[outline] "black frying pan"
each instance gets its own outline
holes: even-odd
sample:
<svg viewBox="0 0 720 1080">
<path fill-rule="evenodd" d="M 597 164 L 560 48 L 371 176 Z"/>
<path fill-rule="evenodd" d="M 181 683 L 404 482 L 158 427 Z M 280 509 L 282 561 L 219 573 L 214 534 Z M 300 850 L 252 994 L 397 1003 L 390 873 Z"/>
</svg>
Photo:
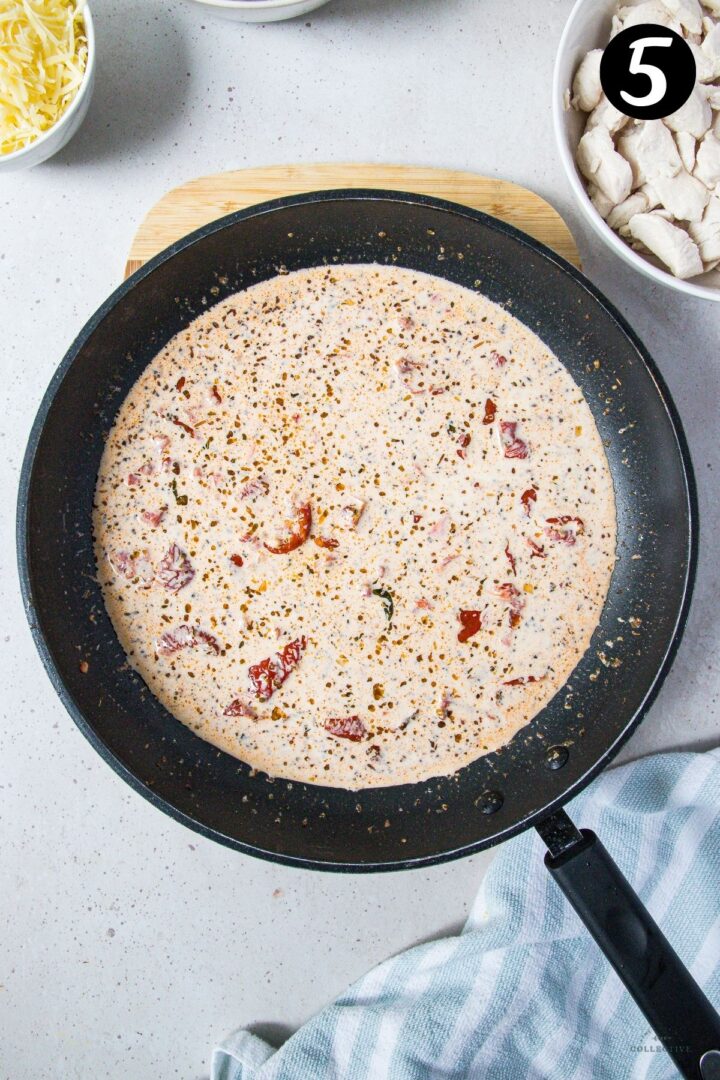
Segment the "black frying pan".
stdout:
<svg viewBox="0 0 720 1080">
<path fill-rule="evenodd" d="M 630 989 L 685 1075 L 706 1078 L 720 1049 L 720 1021 L 592 833 L 580 833 L 560 808 L 608 764 L 648 709 L 672 661 L 687 613 L 696 562 L 697 512 L 690 459 L 677 414 L 654 364 L 617 311 L 576 271 L 554 253 L 509 226 L 458 205 L 418 196 L 374 191 L 338 191 L 276 200 L 216 221 L 162 252 L 115 292 L 88 323 L 64 359 L 45 395 L 31 434 L 21 478 L 18 519 L 20 575 L 30 626 L 53 684 L 72 716 L 99 753 L 136 789 L 169 814 L 207 836 L 252 854 L 302 867 L 348 871 L 388 870 L 422 866 L 476 852 L 535 824 L 549 847 L 547 864 Z M 208 305 L 275 273 L 330 262 L 394 262 L 478 289 L 530 326 L 561 359 L 585 394 L 607 449 L 617 502 L 618 556 L 608 598 L 590 648 L 565 686 L 534 721 L 501 750 L 480 759 L 449 778 L 356 793 L 270 779 L 207 744 L 173 719 L 128 666 L 108 617 L 96 582 L 91 529 L 93 492 L 104 438 L 127 391 L 157 351 Z"/>
</svg>

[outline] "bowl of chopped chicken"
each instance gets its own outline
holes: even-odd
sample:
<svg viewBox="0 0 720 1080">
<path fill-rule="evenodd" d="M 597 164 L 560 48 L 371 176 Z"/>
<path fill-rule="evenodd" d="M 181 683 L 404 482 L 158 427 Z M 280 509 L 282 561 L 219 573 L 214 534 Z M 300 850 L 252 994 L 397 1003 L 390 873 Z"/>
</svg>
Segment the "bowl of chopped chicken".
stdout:
<svg viewBox="0 0 720 1080">
<path fill-rule="evenodd" d="M 194 0 L 194 2 L 207 11 L 222 18 L 240 22 L 261 23 L 290 19 L 307 14 L 326 4 L 329 0 Z"/>
<path fill-rule="evenodd" d="M 0 172 L 26 169 L 45 161 L 67 144 L 83 122 L 90 103 L 94 81 L 95 51 L 93 24 L 89 6 L 82 0 L 34 0 L 32 6 L 22 0 L 0 0 Z"/>
<path fill-rule="evenodd" d="M 580 207 L 595 231 L 619 256 L 647 276 L 684 293 L 720 301 L 720 0 L 583 0 L 577 0 L 560 42 L 554 73 L 553 106 L 555 134 L 563 166 Z M 604 47 L 619 31 L 642 23 L 668 27 L 682 35 L 692 50 L 696 65 L 696 82 L 690 98 L 678 111 L 660 120 L 633 120 L 614 107 L 603 93 L 600 78 L 600 61 Z"/>
</svg>

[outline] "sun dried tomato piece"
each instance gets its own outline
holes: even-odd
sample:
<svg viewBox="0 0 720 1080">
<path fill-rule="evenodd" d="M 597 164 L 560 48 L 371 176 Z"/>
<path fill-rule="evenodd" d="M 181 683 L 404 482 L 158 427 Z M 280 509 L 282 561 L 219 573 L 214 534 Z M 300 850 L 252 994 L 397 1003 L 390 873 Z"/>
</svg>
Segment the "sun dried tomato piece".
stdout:
<svg viewBox="0 0 720 1080">
<path fill-rule="evenodd" d="M 339 541 L 335 538 L 321 537 L 315 537 L 314 541 L 316 545 L 322 548 L 332 550 L 336 549 L 339 545 Z"/>
<path fill-rule="evenodd" d="M 168 419 L 170 419 L 173 424 L 179 427 L 188 434 L 193 437 L 195 436 L 195 432 L 194 428 L 184 422 L 177 417 L 168 415 Z"/>
<path fill-rule="evenodd" d="M 503 683 L 504 686 L 522 686 L 528 684 L 535 683 L 543 680 L 546 676 L 537 676 L 529 675 L 527 676 L 523 676 L 508 680 Z"/>
<path fill-rule="evenodd" d="M 458 558 L 460 557 L 461 551 L 455 551 L 449 553 L 443 557 L 435 568 L 435 572 L 438 573 L 445 569 L 449 565 Z"/>
<path fill-rule="evenodd" d="M 307 646 L 307 640 L 305 635 L 287 644 L 278 654 L 281 659 L 285 677 L 289 674 L 292 669 L 298 664 L 303 652 Z"/>
<path fill-rule="evenodd" d="M 434 540 L 443 541 L 448 540 L 450 536 L 452 523 L 450 515 L 446 513 L 442 513 L 436 522 L 431 525 L 428 530 L 428 536 Z"/>
<path fill-rule="evenodd" d="M 302 636 L 288 644 L 281 650 L 273 656 L 260 661 L 256 664 L 250 666 L 249 673 L 253 692 L 260 701 L 267 701 L 272 695 L 286 680 L 291 672 L 298 664 L 307 644 L 306 636 Z"/>
<path fill-rule="evenodd" d="M 153 584 L 155 576 L 154 569 L 147 550 L 143 550 L 135 560 L 135 573 L 145 589 L 149 589 Z"/>
<path fill-rule="evenodd" d="M 130 580 L 136 576 L 135 565 L 135 560 L 127 551 L 119 551 L 108 555 L 108 560 L 113 570 L 118 574 Z"/>
<path fill-rule="evenodd" d="M 424 366 L 422 362 L 417 361 L 404 357 L 396 361 L 396 368 L 400 374 L 407 374 L 416 370 L 421 370 Z"/>
<path fill-rule="evenodd" d="M 567 545 L 574 545 L 578 536 L 584 535 L 585 529 L 584 521 L 580 518 L 568 515 L 562 515 L 546 519 L 548 527 L 546 527 L 545 532 L 549 539 L 555 542 L 563 543 Z"/>
<path fill-rule="evenodd" d="M 244 561 L 241 555 L 237 554 L 230 555 L 231 562 L 236 566 L 241 568 L 244 564 Z"/>
<path fill-rule="evenodd" d="M 510 609 L 509 616 L 509 624 L 512 629 L 516 628 L 519 624 L 521 620 L 521 612 L 525 605 L 525 600 L 514 584 L 507 582 L 496 587 L 496 592 L 508 605 Z"/>
<path fill-rule="evenodd" d="M 526 459 L 529 455 L 529 450 L 527 445 L 522 439 L 517 436 L 518 421 L 500 421 L 500 433 L 501 441 L 505 457 L 511 459 Z"/>
<path fill-rule="evenodd" d="M 216 638 L 208 632 L 196 627 L 195 634 L 196 643 L 204 645 L 208 651 L 218 655 L 220 652 L 220 648 Z"/>
<path fill-rule="evenodd" d="M 400 382 L 404 388 L 414 395 L 420 395 L 426 393 L 426 388 L 421 378 L 416 374 L 423 371 L 425 366 L 422 362 L 413 360 L 409 358 L 401 358 L 395 365 L 400 378 Z"/>
<path fill-rule="evenodd" d="M 368 734 L 368 730 L 359 716 L 355 715 L 342 718 L 331 718 L 325 721 L 324 726 L 325 730 L 336 737 L 340 738 L 344 738 L 354 742 L 359 742 L 366 738 Z"/>
<path fill-rule="evenodd" d="M 151 461 L 146 461 L 145 464 L 141 464 L 137 472 L 132 473 L 127 478 L 127 487 L 136 487 L 142 483 L 142 477 L 154 475 L 155 468 Z"/>
<path fill-rule="evenodd" d="M 235 698 L 223 711 L 223 715 L 229 717 L 246 717 L 252 719 L 257 719 L 257 714 L 254 709 L 240 698 Z"/>
<path fill-rule="evenodd" d="M 506 365 L 508 361 L 507 357 L 501 354 L 495 350 L 492 350 L 490 355 L 496 367 L 500 368 Z"/>
<path fill-rule="evenodd" d="M 145 550 L 134 556 L 125 551 L 108 553 L 107 557 L 114 572 L 130 581 L 137 581 L 142 588 L 148 588 L 152 585 L 154 578 L 154 571 L 147 552 Z"/>
<path fill-rule="evenodd" d="M 186 624 L 182 624 L 176 628 L 163 634 L 156 643 L 156 651 L 163 656 L 171 656 L 186 648 L 196 648 L 203 646 L 208 654 L 218 655 L 221 650 L 216 638 L 208 632 L 196 627 L 192 627 Z"/>
<path fill-rule="evenodd" d="M 457 455 L 462 459 L 466 459 L 466 449 L 469 445 L 471 441 L 471 435 L 466 433 L 459 436 L 457 440 L 458 448 L 456 451 Z"/>
<path fill-rule="evenodd" d="M 296 507 L 294 520 L 288 520 L 286 524 L 288 531 L 287 537 L 276 545 L 264 544 L 265 548 L 273 554 L 283 554 L 288 553 L 296 549 L 306 541 L 310 532 L 312 520 L 311 508 L 309 503 L 303 503 Z"/>
<path fill-rule="evenodd" d="M 481 630 L 482 626 L 482 619 L 481 612 L 476 610 L 459 610 L 458 617 L 462 627 L 458 634 L 458 641 L 462 643 L 467 641 Z"/>
<path fill-rule="evenodd" d="M 142 520 L 154 527 L 159 526 L 165 516 L 168 508 L 166 505 L 155 511 L 151 511 L 147 510 L 142 512 Z"/>
<path fill-rule="evenodd" d="M 504 552 L 508 560 L 512 572 L 516 577 L 516 560 L 511 551 L 508 542 L 505 547 Z"/>
<path fill-rule="evenodd" d="M 485 411 L 482 423 L 487 426 L 492 425 L 496 417 L 497 407 L 494 401 L 490 398 L 487 398 L 485 405 Z"/>
<path fill-rule="evenodd" d="M 532 504 L 536 502 L 537 498 L 537 491 L 533 486 L 523 492 L 520 497 L 520 501 L 524 509 L 527 516 L 530 517 L 532 512 Z"/>
<path fill-rule="evenodd" d="M 257 698 L 261 701 L 267 701 L 272 695 L 277 686 L 282 685 L 282 680 L 276 685 L 275 677 L 276 675 L 276 668 L 272 658 L 267 658 L 260 661 L 256 664 L 249 667 L 249 674 L 253 690 Z"/>
<path fill-rule="evenodd" d="M 164 587 L 173 592 L 177 592 L 188 584 L 195 577 L 195 572 L 186 553 L 180 549 L 178 545 L 173 543 L 157 568 L 155 576 L 157 582 Z"/>
<path fill-rule="evenodd" d="M 340 509 L 340 522 L 345 528 L 352 529 L 356 528 L 362 516 L 365 506 L 365 501 L 356 498 L 353 498 L 345 505 Z"/>
<path fill-rule="evenodd" d="M 238 492 L 238 498 L 243 499 L 254 498 L 261 495 L 267 494 L 269 490 L 269 483 L 262 477 L 257 477 L 244 485 Z"/>
<path fill-rule="evenodd" d="M 544 546 L 538 545 L 532 538 L 527 538 L 527 543 L 531 550 L 531 557 L 545 558 L 547 557 Z"/>
<path fill-rule="evenodd" d="M 152 439 L 153 443 L 157 452 L 162 456 L 166 451 L 170 445 L 171 441 L 170 437 L 162 434 L 153 434 Z"/>
<path fill-rule="evenodd" d="M 218 404 L 222 403 L 222 397 L 220 393 L 217 388 L 217 386 L 213 385 L 210 390 L 210 396 L 214 402 Z"/>
</svg>

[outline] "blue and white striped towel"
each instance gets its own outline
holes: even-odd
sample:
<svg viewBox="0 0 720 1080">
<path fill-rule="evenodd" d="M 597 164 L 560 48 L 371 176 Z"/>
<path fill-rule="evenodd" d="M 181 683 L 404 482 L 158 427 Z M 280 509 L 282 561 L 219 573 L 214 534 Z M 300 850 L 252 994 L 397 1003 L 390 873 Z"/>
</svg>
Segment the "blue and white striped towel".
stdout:
<svg viewBox="0 0 720 1080">
<path fill-rule="evenodd" d="M 544 868 L 542 844 L 532 831 L 505 844 L 491 866 L 461 935 L 420 946 L 379 965 L 276 1050 L 246 1032 L 238 1033 L 213 1053 L 212 1080 L 565 1080 L 662 1080 L 678 1075 L 648 1025 Z M 702 754 L 675 753 L 648 758 L 607 772 L 570 805 L 576 824 L 595 829 L 716 1007 L 720 1000 L 720 749 Z"/>
</svg>

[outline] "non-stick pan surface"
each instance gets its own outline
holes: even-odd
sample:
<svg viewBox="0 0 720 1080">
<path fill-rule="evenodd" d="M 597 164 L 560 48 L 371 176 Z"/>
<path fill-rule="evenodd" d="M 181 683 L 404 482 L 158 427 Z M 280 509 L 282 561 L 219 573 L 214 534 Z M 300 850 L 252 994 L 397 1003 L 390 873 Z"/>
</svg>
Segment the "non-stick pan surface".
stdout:
<svg viewBox="0 0 720 1080">
<path fill-rule="evenodd" d="M 579 273 L 545 247 L 486 215 L 432 198 L 375 191 L 337 191 L 273 201 L 215 222 L 161 253 L 115 292 L 84 328 L 52 380 L 33 428 L 22 474 L 18 520 L 20 574 L 30 624 L 45 666 L 66 707 L 95 748 L 129 783 L 162 809 L 205 835 L 250 853 L 297 865 L 340 870 L 380 870 L 428 864 L 477 851 L 538 821 L 583 787 L 610 760 L 647 710 L 669 666 L 686 616 L 695 565 L 696 511 L 689 454 L 672 402 L 651 360 L 619 314 Z M 92 496 L 105 436 L 126 393 L 157 350 L 207 306 L 276 272 L 335 262 L 379 262 L 428 271 L 484 293 L 530 326 L 559 357 L 585 394 L 607 448 L 618 512 L 618 558 L 607 602 L 590 648 L 567 684 L 542 713 L 504 749 L 480 759 L 451 778 L 358 793 L 272 780 L 208 745 L 172 718 L 128 666 L 103 604 L 95 573 L 91 528 Z"/>
</svg>

